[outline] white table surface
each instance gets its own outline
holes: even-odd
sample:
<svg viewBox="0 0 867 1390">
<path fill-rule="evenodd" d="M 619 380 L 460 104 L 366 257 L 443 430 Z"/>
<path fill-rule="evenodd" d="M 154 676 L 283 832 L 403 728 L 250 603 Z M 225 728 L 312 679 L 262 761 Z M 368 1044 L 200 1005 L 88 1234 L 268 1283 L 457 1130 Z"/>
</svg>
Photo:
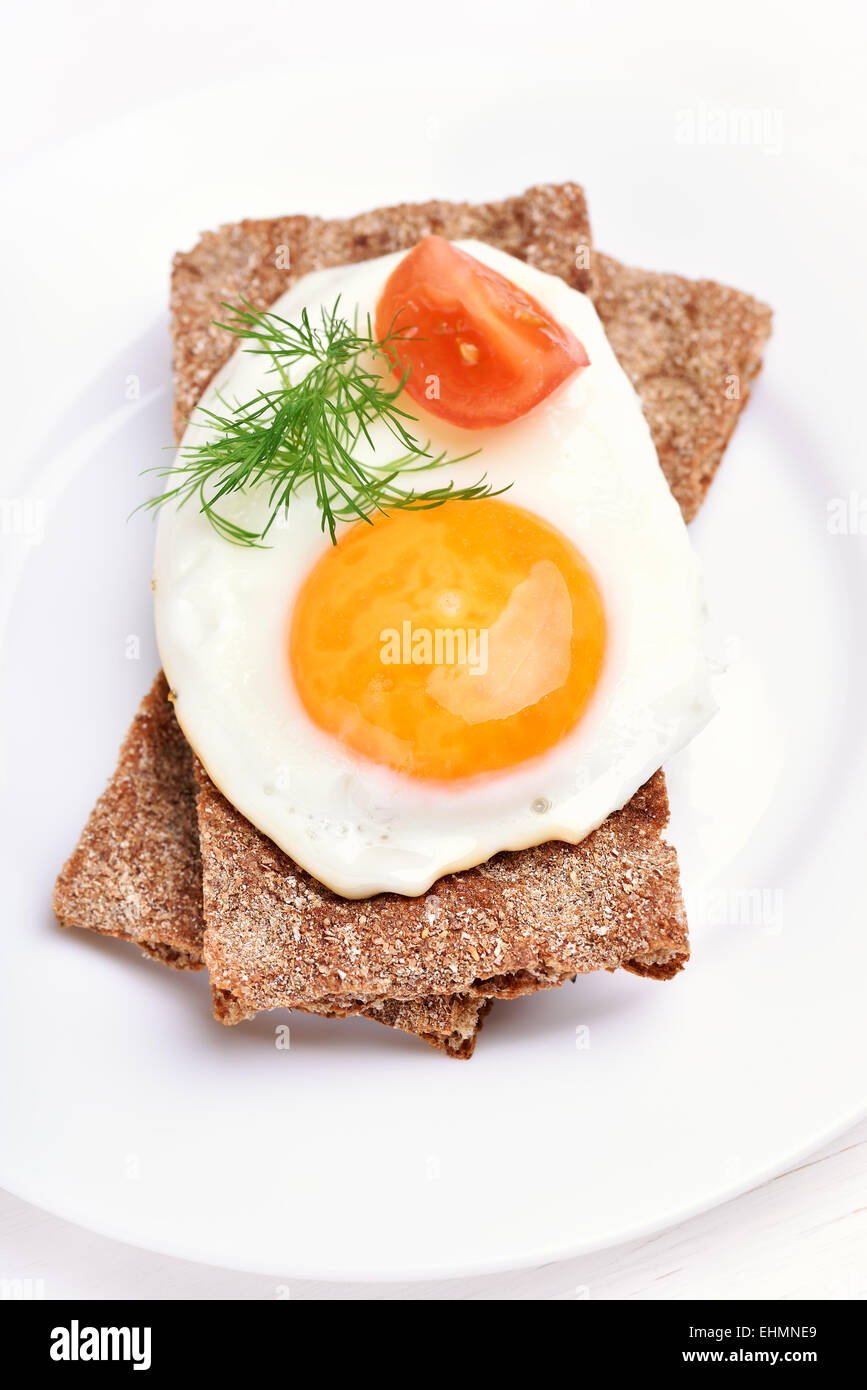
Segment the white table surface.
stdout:
<svg viewBox="0 0 867 1390">
<path fill-rule="evenodd" d="M 235 1273 L 163 1257 L 95 1236 L 0 1192 L 0 1280 L 33 1280 L 46 1297 L 210 1299 L 331 1298 L 448 1298 L 473 1299 L 827 1297 L 862 1298 L 867 1294 L 867 1120 L 788 1172 L 736 1200 L 656 1236 L 557 1265 L 482 1278 L 399 1286 L 334 1285 Z M 290 42 L 299 53 L 339 32 L 362 72 L 370 43 L 399 54 L 402 35 L 387 25 L 373 35 L 365 6 L 290 7 L 273 0 L 248 0 L 242 9 L 228 0 L 157 0 L 143 8 L 102 0 L 43 0 L 16 9 L 6 21 L 0 153 L 14 164 L 57 142 L 201 86 L 273 62 L 275 52 Z M 758 3 L 711 13 L 674 1 L 650 9 L 624 2 L 617 23 L 652 25 L 653 47 L 662 35 L 719 45 L 721 81 L 731 76 L 733 34 L 746 33 L 753 48 L 764 39 L 777 84 L 780 67 L 772 62 L 776 34 L 784 25 L 787 57 L 800 45 L 803 71 L 809 74 L 817 118 L 835 123 L 828 157 L 842 161 L 858 144 L 864 115 L 843 105 L 851 96 L 841 69 L 836 96 L 828 73 L 814 72 L 812 25 L 838 28 L 847 7 L 831 2 L 816 17 L 805 2 L 780 13 Z M 478 42 L 515 59 L 526 49 L 527 6 L 458 7 L 464 49 Z M 561 1 L 549 5 L 549 24 L 558 33 L 566 16 L 587 36 L 600 21 L 600 8 Z M 451 0 L 441 0 L 424 32 L 426 49 L 450 53 Z M 854 63 L 860 36 L 853 34 L 850 52 Z M 859 22 L 851 5 L 842 24 Z"/>
</svg>

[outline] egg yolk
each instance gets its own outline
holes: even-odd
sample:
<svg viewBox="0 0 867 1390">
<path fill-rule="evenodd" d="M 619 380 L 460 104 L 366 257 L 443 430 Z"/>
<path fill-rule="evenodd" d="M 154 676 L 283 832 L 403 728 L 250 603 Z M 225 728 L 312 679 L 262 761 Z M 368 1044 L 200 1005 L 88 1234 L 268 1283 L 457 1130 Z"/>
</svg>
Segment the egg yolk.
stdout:
<svg viewBox="0 0 867 1390">
<path fill-rule="evenodd" d="M 302 587 L 290 621 L 289 653 L 292 678 L 310 719 L 357 754 L 413 777 L 450 781 L 508 768 L 545 752 L 573 728 L 588 705 L 602 668 L 606 637 L 604 607 L 593 574 L 580 553 L 557 529 L 523 509 L 498 499 L 450 502 L 429 511 L 399 511 L 354 525 L 316 563 Z"/>
</svg>

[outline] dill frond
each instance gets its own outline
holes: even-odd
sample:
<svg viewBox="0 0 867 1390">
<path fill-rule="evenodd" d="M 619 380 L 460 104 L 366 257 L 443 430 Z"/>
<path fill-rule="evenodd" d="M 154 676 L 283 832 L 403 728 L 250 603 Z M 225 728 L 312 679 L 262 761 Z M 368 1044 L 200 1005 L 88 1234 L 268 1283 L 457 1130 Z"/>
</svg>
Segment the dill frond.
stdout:
<svg viewBox="0 0 867 1390">
<path fill-rule="evenodd" d="M 397 404 L 406 376 L 397 381 L 391 373 L 395 355 L 389 350 L 406 336 L 391 329 L 383 339 L 375 340 L 369 316 L 363 332 L 340 313 L 339 297 L 330 310 L 321 309 L 321 324 L 313 325 L 305 308 L 296 324 L 270 312 L 259 312 L 246 299 L 238 306 L 223 304 L 228 320 L 217 325 L 242 340 L 245 351 L 269 357 L 275 382 L 244 403 L 231 404 L 219 396 L 211 408 L 199 407 L 193 422 L 208 430 L 207 442 L 182 448 L 173 467 L 153 471 L 174 485 L 142 505 L 147 509 L 195 501 L 218 533 L 235 544 L 260 547 L 301 486 L 311 483 L 321 514 L 321 526 L 335 544 L 338 523 L 399 509 L 430 509 L 451 500 L 469 500 L 498 495 L 482 476 L 474 485 L 458 488 L 453 483 L 424 490 L 401 485 L 401 474 L 422 474 L 473 456 L 469 454 L 451 460 L 445 453 L 435 454 L 411 432 L 416 419 Z M 219 503 L 229 494 L 267 486 L 269 502 L 268 520 L 258 534 L 234 523 L 222 514 Z M 370 426 L 383 423 L 395 443 L 396 455 L 381 465 L 360 461 L 357 455 L 362 440 L 373 450 Z M 300 379 L 292 381 L 293 367 Z"/>
</svg>

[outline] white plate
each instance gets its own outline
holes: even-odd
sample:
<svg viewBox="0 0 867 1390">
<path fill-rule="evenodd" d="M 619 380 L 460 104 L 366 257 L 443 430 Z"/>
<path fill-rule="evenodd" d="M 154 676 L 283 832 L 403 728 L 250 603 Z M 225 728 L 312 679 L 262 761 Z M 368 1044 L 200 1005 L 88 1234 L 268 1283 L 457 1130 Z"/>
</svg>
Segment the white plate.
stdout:
<svg viewBox="0 0 867 1390">
<path fill-rule="evenodd" d="M 339 184 L 323 178 L 321 149 L 335 150 L 344 108 L 322 112 L 319 142 L 280 147 L 280 88 L 252 81 L 167 104 L 46 153 L 10 173 L 17 275 L 8 287 L 21 329 L 4 371 L 28 424 L 3 465 L 4 496 L 36 499 L 35 532 L 1 537 L 8 624 L 2 642 L 2 1021 L 2 1184 L 23 1197 L 102 1233 L 189 1258 L 279 1275 L 372 1279 L 464 1274 L 544 1261 L 628 1239 L 721 1201 L 780 1169 L 864 1113 L 866 943 L 862 899 L 867 764 L 863 624 L 867 538 L 828 531 L 828 500 L 867 489 L 860 451 L 861 366 L 848 310 L 862 208 L 816 167 L 790 113 L 783 148 L 677 143 L 676 107 L 701 113 L 699 77 L 666 86 L 658 60 L 651 80 L 524 81 L 429 87 L 435 120 L 419 158 L 418 127 L 396 126 L 374 171 L 342 163 Z M 121 944 L 58 931 L 50 913 L 50 887 L 113 763 L 118 743 L 157 666 L 150 612 L 151 522 L 126 516 L 150 488 L 140 477 L 170 437 L 164 277 L 170 250 L 219 218 L 297 208 L 338 212 L 407 196 L 490 196 L 518 190 L 538 177 L 578 177 L 588 186 L 598 243 L 630 260 L 743 283 L 779 310 L 766 369 L 696 528 L 721 657 L 720 717 L 668 771 L 695 953 L 686 973 L 667 986 L 611 975 L 494 1008 L 471 1064 L 452 1064 L 414 1041 L 367 1023 L 293 1016 L 290 1051 L 275 1048 L 275 1015 L 229 1031 L 210 1021 L 206 981 L 161 970 Z M 234 159 L 254 112 L 259 139 Z M 49 211 L 69 207 L 61 235 Z M 751 104 L 748 67 L 737 100 Z M 775 104 L 759 83 L 753 105 Z M 474 150 L 489 152 L 482 177 Z"/>
</svg>

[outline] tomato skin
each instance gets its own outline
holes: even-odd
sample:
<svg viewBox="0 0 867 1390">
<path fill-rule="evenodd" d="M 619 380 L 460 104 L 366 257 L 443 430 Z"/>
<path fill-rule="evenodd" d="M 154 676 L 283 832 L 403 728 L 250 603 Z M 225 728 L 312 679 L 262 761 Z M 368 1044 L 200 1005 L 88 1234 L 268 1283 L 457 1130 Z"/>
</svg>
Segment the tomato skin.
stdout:
<svg viewBox="0 0 867 1390">
<path fill-rule="evenodd" d="M 540 304 L 508 279 L 440 236 L 430 235 L 404 256 L 387 281 L 376 309 L 376 336 L 381 340 L 391 332 L 404 339 L 389 346 L 396 376 L 409 372 L 404 388 L 410 397 L 429 412 L 465 429 L 478 429 L 507 424 L 527 414 L 571 376 L 590 363 L 584 347 L 569 329 L 557 322 Z"/>
</svg>

